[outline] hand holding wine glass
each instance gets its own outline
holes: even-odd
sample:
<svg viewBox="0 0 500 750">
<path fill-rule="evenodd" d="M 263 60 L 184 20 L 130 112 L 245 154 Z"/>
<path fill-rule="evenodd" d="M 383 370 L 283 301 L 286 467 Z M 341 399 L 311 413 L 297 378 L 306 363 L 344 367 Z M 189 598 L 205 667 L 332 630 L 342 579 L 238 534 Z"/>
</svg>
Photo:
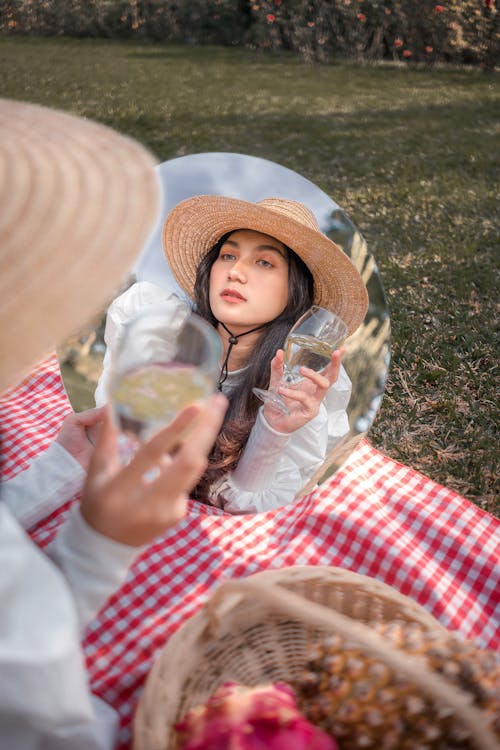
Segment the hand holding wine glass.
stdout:
<svg viewBox="0 0 500 750">
<path fill-rule="evenodd" d="M 314 416 L 320 402 L 328 389 L 336 380 L 340 367 L 340 362 L 343 351 L 340 347 L 347 334 L 347 327 L 339 317 L 330 311 L 313 305 L 293 326 L 286 339 L 283 354 L 278 353 L 272 363 L 271 386 L 269 390 L 253 389 L 254 393 L 266 404 L 265 414 L 272 413 L 290 417 L 298 409 L 303 412 L 303 424 Z M 279 425 L 288 425 L 290 428 L 282 431 L 292 431 L 300 426 L 301 420 L 275 419 L 275 428 L 280 429 Z M 277 383 L 276 372 L 282 367 L 282 374 Z"/>
<path fill-rule="evenodd" d="M 206 467 L 208 456 L 222 424 L 228 400 L 220 393 L 211 396 L 204 405 L 191 405 L 182 410 L 171 423 L 138 449 L 125 467 L 119 455 L 116 437 L 116 428 L 106 411 L 96 448 L 92 455 L 80 506 L 83 517 L 90 526 L 103 535 L 123 544 L 137 547 L 151 542 L 170 528 L 186 515 L 188 493 L 197 483 Z M 189 432 L 187 439 L 181 438 Z"/>
<path fill-rule="evenodd" d="M 124 461 L 129 460 L 139 444 L 148 440 L 162 428 L 174 419 L 180 410 L 193 403 L 202 403 L 215 391 L 221 356 L 221 343 L 216 331 L 205 321 L 195 314 L 187 314 L 184 318 L 172 315 L 169 305 L 155 305 L 128 322 L 116 351 L 109 391 L 109 397 L 113 418 L 122 435 L 121 444 Z"/>
</svg>

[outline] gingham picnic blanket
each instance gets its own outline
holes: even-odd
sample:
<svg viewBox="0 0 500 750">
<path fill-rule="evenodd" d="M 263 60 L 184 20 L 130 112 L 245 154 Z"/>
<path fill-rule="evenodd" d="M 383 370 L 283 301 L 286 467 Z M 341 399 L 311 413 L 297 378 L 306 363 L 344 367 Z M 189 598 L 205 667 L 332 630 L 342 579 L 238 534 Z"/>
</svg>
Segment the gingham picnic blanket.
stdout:
<svg viewBox="0 0 500 750">
<path fill-rule="evenodd" d="M 204 603 L 214 588 L 224 579 L 292 565 L 335 565 L 374 577 L 416 600 L 449 629 L 458 629 L 465 637 L 476 638 L 483 647 L 500 647 L 500 522 L 459 495 L 381 454 L 364 439 L 337 473 L 329 481 L 304 498 L 287 507 L 254 516 L 232 516 L 192 500 L 187 518 L 148 548 L 132 568 L 124 585 L 108 602 L 86 631 L 84 645 L 92 690 L 117 709 L 121 718 L 118 749 L 130 748 L 133 713 L 154 658 L 172 633 Z M 14 476 L 50 444 L 70 406 L 61 380 L 55 355 L 42 363 L 29 377 L 0 400 L 0 416 L 4 477 Z M 56 533 L 72 501 L 39 524 L 30 535 L 43 548 Z"/>
</svg>

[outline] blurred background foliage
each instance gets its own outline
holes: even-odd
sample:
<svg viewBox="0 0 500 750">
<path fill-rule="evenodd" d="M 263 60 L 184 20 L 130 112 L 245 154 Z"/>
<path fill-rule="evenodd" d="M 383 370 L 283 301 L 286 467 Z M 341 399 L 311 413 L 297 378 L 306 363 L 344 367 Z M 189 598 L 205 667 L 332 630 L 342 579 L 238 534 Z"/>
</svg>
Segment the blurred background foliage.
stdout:
<svg viewBox="0 0 500 750">
<path fill-rule="evenodd" d="M 493 70 L 498 57 L 500 16 L 494 0 L 445 0 L 442 5 L 431 0 L 252 0 L 78 0 L 3 0 L 0 15 L 0 32 L 6 34 L 55 35 L 201 44 L 245 46 L 254 49 L 292 51 L 308 62 L 327 63 L 337 58 L 360 61 L 395 60 L 405 62 L 470 64 Z"/>
</svg>

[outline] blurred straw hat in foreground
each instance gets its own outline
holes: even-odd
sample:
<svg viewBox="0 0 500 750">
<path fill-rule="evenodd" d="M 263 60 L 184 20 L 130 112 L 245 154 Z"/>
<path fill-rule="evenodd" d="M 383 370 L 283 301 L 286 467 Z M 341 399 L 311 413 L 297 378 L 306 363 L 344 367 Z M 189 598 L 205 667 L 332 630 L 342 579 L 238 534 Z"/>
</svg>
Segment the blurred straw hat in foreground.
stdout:
<svg viewBox="0 0 500 750">
<path fill-rule="evenodd" d="M 105 304 L 133 264 L 154 224 L 159 206 L 159 186 L 154 168 L 156 161 L 148 151 L 135 141 L 95 122 L 37 105 L 0 99 L 0 344 L 2 362 L 0 369 L 0 392 L 10 386 L 40 357 L 81 326 Z"/>
</svg>

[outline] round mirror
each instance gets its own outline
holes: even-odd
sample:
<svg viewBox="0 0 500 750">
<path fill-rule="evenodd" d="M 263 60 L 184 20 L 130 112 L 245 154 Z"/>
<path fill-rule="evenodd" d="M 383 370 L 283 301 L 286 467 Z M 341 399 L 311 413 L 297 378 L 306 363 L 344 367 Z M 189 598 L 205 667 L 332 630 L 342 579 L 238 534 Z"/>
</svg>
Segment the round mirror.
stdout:
<svg viewBox="0 0 500 750">
<path fill-rule="evenodd" d="M 163 253 L 161 234 L 164 221 L 170 210 L 181 201 L 195 195 L 216 194 L 255 202 L 272 196 L 297 200 L 309 207 L 315 215 L 322 231 L 343 248 L 358 269 L 368 289 L 369 305 L 364 322 L 348 340 L 344 366 L 352 382 L 352 394 L 348 409 L 350 432 L 311 481 L 310 486 L 328 476 L 339 467 L 371 425 L 381 402 L 390 358 L 390 322 L 385 295 L 376 264 L 361 234 L 336 202 L 315 185 L 297 173 L 276 163 L 256 157 L 232 153 L 203 153 L 177 158 L 160 164 L 157 169 L 163 190 L 162 204 L 158 222 L 140 255 L 126 286 L 135 281 L 147 280 L 158 285 L 177 289 L 180 297 L 186 296 L 174 280 Z M 72 405 L 77 411 L 94 406 L 93 394 L 100 374 L 105 347 L 103 337 L 105 316 L 104 312 L 83 331 L 66 342 L 59 350 L 59 359 L 64 383 Z"/>
</svg>

